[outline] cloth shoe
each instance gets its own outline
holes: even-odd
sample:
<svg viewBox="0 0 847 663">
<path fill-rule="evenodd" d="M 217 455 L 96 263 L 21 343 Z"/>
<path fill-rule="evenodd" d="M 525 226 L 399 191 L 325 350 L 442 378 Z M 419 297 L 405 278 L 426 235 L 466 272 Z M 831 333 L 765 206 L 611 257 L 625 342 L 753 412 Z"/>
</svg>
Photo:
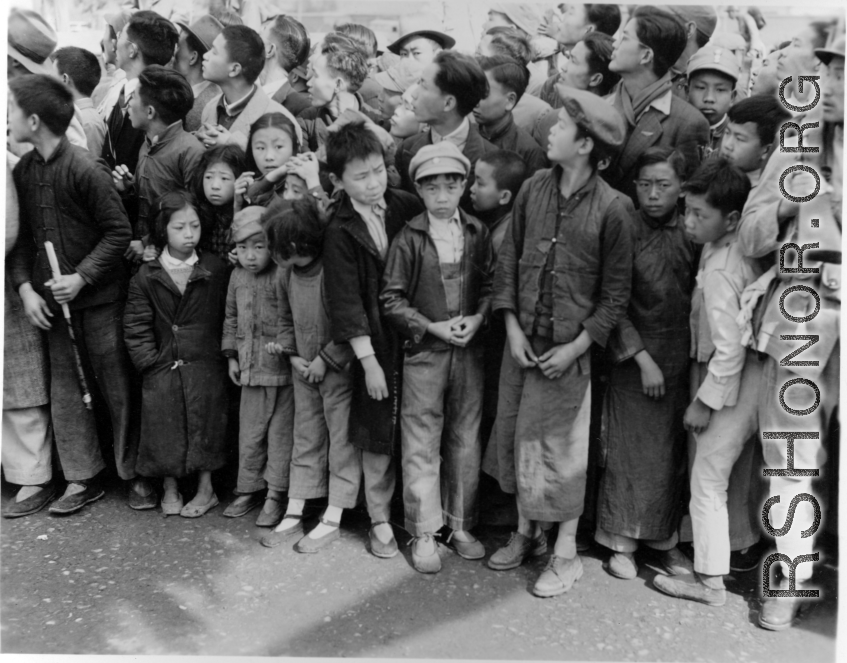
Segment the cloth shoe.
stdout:
<svg viewBox="0 0 847 663">
<path fill-rule="evenodd" d="M 547 537 L 543 531 L 538 538 L 532 539 L 516 531 L 512 533 L 507 545 L 497 550 L 489 559 L 487 565 L 494 570 L 509 570 L 520 566 L 528 556 L 539 556 L 545 554 L 547 549 Z"/>
<path fill-rule="evenodd" d="M 237 498 L 227 506 L 223 513 L 224 517 L 233 518 L 240 517 L 246 514 L 256 507 L 264 504 L 264 498 L 261 492 L 249 493 L 249 499 L 239 503 Z"/>
<path fill-rule="evenodd" d="M 658 575 L 654 577 L 653 584 L 656 589 L 670 596 L 691 600 L 717 607 L 726 604 L 726 588 L 712 588 L 703 583 L 697 571 L 689 574 L 670 576 Z"/>
<path fill-rule="evenodd" d="M 763 553 L 763 547 L 760 542 L 741 551 L 732 551 L 730 555 L 730 570 L 737 573 L 744 573 L 756 570 L 759 566 Z"/>
<path fill-rule="evenodd" d="M 801 612 L 808 608 L 812 604 L 798 597 L 764 597 L 762 603 L 758 618 L 758 625 L 764 629 L 774 631 L 786 630 L 794 625 Z M 778 589 L 785 590 L 789 589 L 788 582 L 784 579 L 778 584 Z M 806 589 L 801 582 L 796 582 L 795 590 Z"/>
<path fill-rule="evenodd" d="M 608 572 L 615 577 L 622 579 L 630 580 L 637 577 L 638 569 L 633 553 L 614 552 L 609 559 L 607 565 Z"/>
<path fill-rule="evenodd" d="M 85 486 L 84 490 L 73 494 L 64 496 L 55 501 L 49 508 L 49 512 L 58 515 L 66 515 L 80 510 L 87 504 L 98 500 L 104 496 L 105 492 L 98 483 L 68 482 L 71 483 L 78 483 Z"/>
<path fill-rule="evenodd" d="M 378 525 L 387 523 L 386 521 L 374 522 L 369 531 L 369 537 L 370 551 L 374 556 L 385 559 L 394 557 L 398 554 L 399 550 L 396 539 L 392 536 L 391 540 L 387 543 L 383 543 L 375 534 L 374 529 Z"/>
<path fill-rule="evenodd" d="M 581 560 L 578 554 L 571 558 L 563 558 L 553 554 L 550 558 L 544 570 L 533 587 L 533 594 L 538 597 L 547 598 L 562 594 L 570 590 L 574 583 L 582 577 L 584 570 Z"/>
<path fill-rule="evenodd" d="M 140 495 L 134 488 L 132 480 L 129 480 L 129 488 L 128 505 L 135 510 L 147 510 L 156 508 L 158 505 L 158 497 L 154 488 L 147 484 L 151 491 L 146 495 Z"/>
<path fill-rule="evenodd" d="M 16 518 L 34 514 L 41 510 L 52 500 L 56 493 L 56 485 L 53 483 L 49 483 L 42 486 L 40 491 L 19 502 L 13 498 L 4 505 L 2 515 L 5 518 Z"/>
<path fill-rule="evenodd" d="M 432 533 L 424 533 L 424 534 L 411 540 L 413 565 L 416 570 L 421 573 L 438 573 L 441 569 L 441 561 L 438 551 L 438 545 Z M 431 546 L 433 550 L 431 553 L 426 550 Z"/>
<path fill-rule="evenodd" d="M 284 512 L 284 505 L 282 500 L 276 497 L 267 495 L 265 498 L 265 502 L 270 501 L 274 503 L 273 509 L 270 513 L 266 512 L 263 508 L 256 520 L 256 526 L 261 527 L 275 527 L 282 521 Z"/>
<path fill-rule="evenodd" d="M 469 541 L 460 541 L 454 537 L 455 531 L 452 531 L 446 542 L 451 544 L 457 554 L 463 558 L 469 560 L 475 560 L 485 558 L 485 548 L 479 540 Z"/>
<path fill-rule="evenodd" d="M 196 505 L 187 504 L 181 509 L 179 516 L 187 518 L 199 518 L 219 504 L 217 496 L 213 493 L 211 499 L 207 504 L 198 506 Z"/>
<path fill-rule="evenodd" d="M 694 570 L 692 561 L 683 553 L 675 547 L 666 551 L 654 551 L 658 562 L 662 568 L 668 575 L 675 576 L 679 575 L 692 574 Z"/>
<path fill-rule="evenodd" d="M 285 514 L 281 521 L 287 518 L 293 519 L 297 519 L 298 523 L 292 527 L 281 532 L 272 531 L 261 537 L 260 541 L 261 545 L 271 548 L 279 546 L 291 537 L 304 531 L 302 521 L 302 514 L 298 515 Z"/>
<path fill-rule="evenodd" d="M 294 548 L 296 552 L 311 554 L 316 553 L 322 548 L 339 539 L 340 537 L 340 523 L 330 521 L 322 517 L 318 520 L 325 525 L 336 528 L 334 530 L 319 538 L 312 538 L 308 535 L 303 537 L 295 544 Z"/>
</svg>

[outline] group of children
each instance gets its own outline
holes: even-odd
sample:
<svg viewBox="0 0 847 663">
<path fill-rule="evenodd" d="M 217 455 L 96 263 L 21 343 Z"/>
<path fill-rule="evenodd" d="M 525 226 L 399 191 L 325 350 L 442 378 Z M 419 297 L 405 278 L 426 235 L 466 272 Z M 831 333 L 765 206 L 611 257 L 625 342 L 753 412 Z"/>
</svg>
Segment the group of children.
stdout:
<svg viewBox="0 0 847 663">
<path fill-rule="evenodd" d="M 575 536 L 585 503 L 594 365 L 598 349 L 605 349 L 607 385 L 602 406 L 601 473 L 594 538 L 613 552 L 607 569 L 618 578 L 636 577 L 635 551 L 642 542 L 668 575 L 656 576 L 657 589 L 721 606 L 730 553 L 727 494 L 732 466 L 756 431 L 762 359 L 746 346 L 736 319 L 764 265 L 743 253 L 736 236 L 746 200 L 787 116 L 775 97 L 760 95 L 729 104 L 721 74 L 733 64 L 717 52 L 701 69 L 692 57 L 690 89 L 721 138 L 696 171 L 678 148 L 657 145 L 637 155 L 634 200 L 607 184 L 604 171 L 627 142 L 629 128 L 618 108 L 592 92 L 562 85 L 545 152 L 512 119 L 530 78 L 524 65 L 502 54 L 472 58 L 444 50 L 425 65 L 389 69 L 381 116 L 358 92 L 368 71 L 365 51 L 351 52 L 353 36 L 332 32 L 312 54 L 311 103 L 296 119 L 255 85 L 264 55 L 261 39 L 247 27 L 222 28 L 202 59 L 203 76 L 223 90 L 203 109 L 201 127 L 192 135 L 182 125 L 194 102 L 192 87 L 176 70 L 147 62 L 125 101 L 128 121 L 144 137 L 134 170 L 117 161 L 111 172 L 64 137 L 73 116 L 73 97 L 61 82 L 45 75 L 22 76 L 10 83 L 9 129 L 13 140 L 35 146 L 13 171 L 23 214 L 31 221 L 10 257 L 12 280 L 32 324 L 47 331 L 55 434 L 69 490 L 50 510 L 69 514 L 104 494 L 95 478 L 103 463 L 92 450 L 83 459 L 69 429 L 96 439 L 78 393 L 69 337 L 56 305 L 71 304 L 74 330 L 108 408 L 115 436 L 129 440 L 120 450 L 133 507 L 198 518 L 219 504 L 212 473 L 227 464 L 227 438 L 237 406 L 238 466 L 236 496 L 223 515 L 238 518 L 258 507 L 264 547 L 294 542 L 297 552 L 314 553 L 338 538 L 344 510 L 356 507 L 362 492 L 371 522 L 370 551 L 379 558 L 398 554 L 390 507 L 399 475 L 413 566 L 423 574 L 440 571 L 439 534 L 463 559 L 482 559 L 487 552 L 472 532 L 478 521 L 482 469 L 517 499 L 518 529 L 486 562 L 494 570 L 514 569 L 529 557 L 552 553 L 532 592 L 544 598 L 565 593 L 583 573 Z M 676 547 L 689 474 L 694 564 Z M 63 276 L 52 278 L 42 249 L 45 239 L 59 247 Z M 311 499 L 327 500 L 318 524 L 304 530 L 304 508 Z M 118 49 L 146 49 L 126 36 L 118 35 Z M 196 493 L 187 501 L 181 493 L 196 475 Z M 160 501 L 150 479 L 164 482 Z M 128 402 L 141 405 L 138 422 Z"/>
</svg>

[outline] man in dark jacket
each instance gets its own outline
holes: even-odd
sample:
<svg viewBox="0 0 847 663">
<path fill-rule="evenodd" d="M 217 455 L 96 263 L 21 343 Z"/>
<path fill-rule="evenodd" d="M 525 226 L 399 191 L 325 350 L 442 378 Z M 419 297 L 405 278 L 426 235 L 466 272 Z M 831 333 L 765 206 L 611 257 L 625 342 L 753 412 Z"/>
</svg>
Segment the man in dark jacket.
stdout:
<svg viewBox="0 0 847 663">
<path fill-rule="evenodd" d="M 468 117 L 481 100 L 488 96 L 488 82 L 480 66 L 472 57 L 451 51 L 440 51 L 432 62 L 425 67 L 414 101 L 414 112 L 418 121 L 429 125 L 429 131 L 406 138 L 398 147 L 396 154 L 396 167 L 400 174 L 402 188 L 412 193 L 417 193 L 409 174 L 409 166 L 414 155 L 425 145 L 438 143 L 444 140 L 454 143 L 471 163 L 471 170 L 464 193 L 460 202 L 460 208 L 467 213 L 473 214 L 473 208 L 470 198 L 470 189 L 474 180 L 473 169 L 477 160 L 483 155 L 497 149 L 482 137 L 476 125 L 470 122 Z"/>
<path fill-rule="evenodd" d="M 124 480 L 135 480 L 129 503 L 134 508 L 154 508 L 157 502 L 152 488 L 136 475 L 137 429 L 130 420 L 129 360 L 123 341 L 122 326 L 125 274 L 122 258 L 131 240 L 131 228 L 107 169 L 84 149 L 71 145 L 64 135 L 73 113 L 72 96 L 57 80 L 47 76 L 35 75 L 10 82 L 9 130 L 16 141 L 32 143 L 35 148 L 24 156 L 12 173 L 20 201 L 21 229 L 19 240 L 9 257 L 12 286 L 19 291 L 27 319 L 35 326 L 46 331 L 51 380 L 50 399 L 57 448 L 68 486 L 64 496 L 49 508 L 52 513 L 72 513 L 105 494 L 95 478 L 104 467 L 94 416 L 84 403 L 67 325 L 60 314 L 60 305 L 67 304 L 72 312 L 72 323 L 89 387 L 98 386 L 107 404 L 114 435 L 114 448 L 118 473 Z M 44 247 L 45 240 L 54 244 L 62 274 L 54 279 Z"/>
<path fill-rule="evenodd" d="M 674 94 L 671 67 L 683 53 L 687 44 L 686 33 L 680 20 L 671 13 L 648 6 L 641 6 L 636 10 L 624 29 L 609 65 L 609 70 L 620 74 L 622 79 L 612 91 L 611 101 L 627 121 L 627 139 L 619 156 L 604 173 L 604 178 L 614 187 L 636 200 L 635 185 L 637 160 L 646 149 L 653 146 L 674 147 L 685 156 L 689 175 L 699 165 L 703 148 L 709 143 L 709 123 L 695 108 Z"/>
</svg>

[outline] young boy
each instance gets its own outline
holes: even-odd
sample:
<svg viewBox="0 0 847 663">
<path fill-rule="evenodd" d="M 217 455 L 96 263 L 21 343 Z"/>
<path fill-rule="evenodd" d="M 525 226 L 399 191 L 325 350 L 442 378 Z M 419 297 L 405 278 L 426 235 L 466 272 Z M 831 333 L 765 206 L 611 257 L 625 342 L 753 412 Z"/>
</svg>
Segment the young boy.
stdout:
<svg viewBox="0 0 847 663">
<path fill-rule="evenodd" d="M 241 517 L 264 501 L 264 506 L 255 524 L 260 527 L 275 527 L 282 519 L 283 493 L 289 489 L 289 468 L 293 443 L 294 400 L 290 365 L 287 358 L 268 354 L 265 350 L 266 345 L 275 341 L 279 307 L 277 290 L 278 268 L 272 260 L 268 241 L 260 224 L 265 208 L 252 206 L 235 213 L 230 240 L 235 244 L 238 263 L 229 280 L 222 344 L 222 352 L 228 359 L 230 380 L 241 389 L 239 424 L 239 452 L 238 475 L 235 493 L 239 496 L 224 510 L 224 517 Z"/>
<path fill-rule="evenodd" d="M 191 86 L 194 98 L 192 108 L 186 116 L 184 123 L 185 131 L 194 132 L 200 128 L 202 112 L 211 99 L 220 94 L 220 89 L 214 84 L 204 79 L 202 70 L 203 56 L 211 47 L 214 40 L 225 27 L 214 17 L 208 14 L 200 17 L 192 24 L 179 23 L 180 35 L 177 49 L 174 59 L 174 69 L 185 77 Z"/>
<path fill-rule="evenodd" d="M 470 122 L 468 117 L 488 92 L 488 84 L 484 73 L 477 62 L 472 57 L 449 51 L 439 51 L 432 62 L 424 68 L 414 101 L 414 111 L 418 121 L 429 125 L 429 130 L 406 138 L 396 150 L 395 165 L 402 179 L 402 188 L 412 193 L 416 192 L 414 184 L 409 178 L 409 166 L 414 155 L 424 146 L 446 140 L 454 143 L 471 163 L 471 170 L 460 206 L 467 214 L 472 211 L 469 190 L 474 181 L 473 167 L 481 156 L 495 150 L 494 146 L 482 137 L 476 124 Z"/>
<path fill-rule="evenodd" d="M 736 87 L 741 71 L 740 63 L 732 51 L 725 48 L 707 45 L 695 53 L 689 61 L 687 70 L 688 78 L 688 102 L 708 120 L 710 127 L 710 139 L 704 150 L 704 159 L 720 148 L 721 140 L 727 125 L 727 112 L 736 99 Z"/>
<path fill-rule="evenodd" d="M 553 555 L 532 590 L 536 596 L 548 597 L 567 592 L 584 571 L 576 549 L 575 537 L 585 492 L 590 411 L 590 344 L 603 345 L 628 305 L 632 262 L 629 213 L 620 194 L 598 177 L 597 165 L 621 148 L 626 135 L 625 121 L 615 108 L 589 91 L 569 90 L 564 97 L 558 124 L 552 129 L 548 157 L 556 166 L 536 173 L 522 188 L 514 204 L 512 223 L 498 257 L 492 308 L 504 314 L 509 346 L 504 353 L 500 384 L 500 407 L 496 416 L 498 454 L 507 458 L 513 445 L 516 476 L 504 477 L 517 488 L 519 523 L 508 544 L 493 554 L 487 564 L 496 571 L 517 568 L 528 556 L 544 554 L 547 544 L 539 522 L 559 522 L 559 531 Z"/>
<path fill-rule="evenodd" d="M 106 126 L 102 117 L 96 110 L 90 97 L 100 80 L 101 74 L 100 65 L 95 55 L 89 51 L 78 47 L 65 47 L 57 50 L 51 56 L 55 73 L 71 92 L 74 98 L 75 115 L 82 125 L 86 136 L 88 149 L 95 155 L 101 154 L 106 132 Z"/>
<path fill-rule="evenodd" d="M 693 433 L 696 447 L 691 473 L 691 498 L 689 507 L 694 537 L 694 573 L 674 576 L 656 576 L 653 585 L 663 593 L 716 606 L 722 606 L 727 599 L 722 576 L 729 573 L 730 547 L 727 502 L 727 488 L 732 468 L 747 441 L 758 430 L 757 407 L 763 364 L 754 350 L 745 349 L 736 317 L 739 313 L 741 292 L 762 273 L 756 261 L 743 256 L 736 234 L 739 219 L 750 189 L 750 182 L 745 174 L 725 160 L 710 160 L 702 165 L 686 182 L 683 188 L 686 204 L 685 228 L 692 240 L 704 246 L 692 301 L 691 319 L 692 357 L 697 363 L 692 366 L 692 385 L 698 385 L 684 418 L 685 428 Z"/>
<path fill-rule="evenodd" d="M 193 95 L 190 85 L 181 74 L 158 65 L 152 65 L 138 75 L 138 85 L 128 104 L 129 119 L 135 129 L 144 132 L 145 140 L 140 151 L 136 170 L 134 176 L 125 165 L 118 165 L 112 173 L 117 190 L 127 197 L 136 197 L 138 214 L 134 229 L 134 240 L 141 241 L 149 234 L 151 220 L 157 211 L 152 209 L 153 202 L 163 194 L 176 189 L 190 189 L 195 168 L 204 151 L 195 138 L 183 129 L 183 120 L 192 107 Z"/>
<path fill-rule="evenodd" d="M 754 188 L 758 185 L 761 173 L 777 142 L 779 129 L 791 116 L 775 95 L 756 95 L 739 101 L 731 106 L 727 114 L 727 123 L 720 146 L 719 155 L 746 174 Z"/>
<path fill-rule="evenodd" d="M 421 573 L 436 573 L 442 567 L 434 536 L 445 523 L 452 529 L 450 539 L 460 557 L 477 560 L 485 556 L 483 545 L 468 532 L 476 523 L 476 501 L 481 457 L 480 430 L 483 390 L 483 347 L 475 340 L 490 308 L 492 248 L 488 230 L 480 221 L 457 210 L 471 165 L 454 144 L 445 142 L 421 148 L 410 163 L 410 174 L 427 211 L 408 222 L 390 247 L 381 299 L 386 317 L 405 342 L 401 415 L 401 440 L 406 530 L 414 536 L 412 555 L 414 567 Z"/>
<path fill-rule="evenodd" d="M 84 406 L 68 329 L 58 305 L 69 304 L 77 345 L 86 370 L 88 387 L 100 389 L 109 410 L 118 475 L 125 480 L 134 480 L 134 490 L 130 490 L 130 507 L 153 508 L 157 502 L 152 488 L 136 476 L 137 426 L 130 418 L 129 358 L 123 342 L 122 321 L 125 275 L 122 258 L 131 240 L 131 228 L 106 168 L 87 150 L 71 145 L 64 135 L 73 115 L 73 96 L 57 79 L 43 75 L 30 75 L 10 81 L 9 130 L 15 141 L 31 143 L 35 148 L 23 156 L 13 173 L 20 204 L 21 233 L 8 262 L 12 285 L 19 292 L 27 318 L 35 326 L 46 331 L 50 369 L 50 405 L 57 448 L 68 486 L 63 496 L 50 507 L 51 513 L 72 513 L 105 494 L 95 476 L 105 467 L 101 454 L 94 414 Z M 53 242 L 63 274 L 54 279 L 43 243 Z"/>
<path fill-rule="evenodd" d="M 222 93 L 208 102 L 201 115 L 201 127 L 195 134 L 206 148 L 234 142 L 247 151 L 250 126 L 265 113 L 279 112 L 285 115 L 294 123 L 299 145 L 303 145 L 302 133 L 293 115 L 281 105 L 273 100 L 255 83 L 263 69 L 265 61 L 265 49 L 261 37 L 255 30 L 243 25 L 228 25 L 216 36 L 211 47 L 203 56 L 202 70 L 204 79 L 218 85 Z"/>
<path fill-rule="evenodd" d="M 348 109 L 359 110 L 364 109 L 364 103 L 356 93 L 368 74 L 367 58 L 365 54 L 351 38 L 338 33 L 329 33 L 310 58 L 310 70 L 312 74 L 308 82 L 313 108 L 303 111 L 299 117 L 309 151 L 317 152 L 325 143 L 327 134 L 327 127 L 333 124 L 342 112 Z"/>
<path fill-rule="evenodd" d="M 344 191 L 332 213 L 324 242 L 325 287 L 332 340 L 337 343 L 349 342 L 357 359 L 352 366 L 354 389 L 351 404 L 349 433 L 351 444 L 362 450 L 361 459 L 368 509 L 372 522 L 370 534 L 371 552 L 377 556 L 390 557 L 397 553 L 397 544 L 388 520 L 395 481 L 393 455 L 396 451 L 400 361 L 399 344 L 380 309 L 379 293 L 389 246 L 406 221 L 423 211 L 417 196 L 387 188 L 387 175 L 383 145 L 365 125 L 351 123 L 328 135 L 326 146 L 327 164 L 333 184 Z"/>
<path fill-rule="evenodd" d="M 495 263 L 509 225 L 513 203 L 522 185 L 531 174 L 524 159 L 516 152 L 503 149 L 486 155 L 477 162 L 475 173 L 476 177 L 471 189 L 471 200 L 476 217 L 485 224 L 490 233 L 494 254 Z"/>
<path fill-rule="evenodd" d="M 512 111 L 523 95 L 529 82 L 529 73 L 526 67 L 505 55 L 477 58 L 486 76 L 489 90 L 488 96 L 480 101 L 472 113 L 479 126 L 482 136 L 498 149 L 515 151 L 524 159 L 530 176 L 548 165 L 546 156 L 534 139 L 525 131 L 516 125 L 512 116 Z"/>
</svg>

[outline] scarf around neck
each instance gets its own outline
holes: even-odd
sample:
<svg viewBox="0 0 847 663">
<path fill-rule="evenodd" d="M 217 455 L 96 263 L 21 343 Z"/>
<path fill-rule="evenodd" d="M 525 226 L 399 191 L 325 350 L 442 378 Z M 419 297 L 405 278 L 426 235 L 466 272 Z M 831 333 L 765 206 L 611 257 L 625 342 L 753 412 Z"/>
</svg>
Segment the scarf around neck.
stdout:
<svg viewBox="0 0 847 663">
<path fill-rule="evenodd" d="M 664 75 L 652 84 L 637 93 L 633 99 L 621 81 L 614 104 L 626 119 L 630 126 L 634 126 L 642 114 L 651 103 L 672 89 L 673 84 L 670 70 Z"/>
</svg>

